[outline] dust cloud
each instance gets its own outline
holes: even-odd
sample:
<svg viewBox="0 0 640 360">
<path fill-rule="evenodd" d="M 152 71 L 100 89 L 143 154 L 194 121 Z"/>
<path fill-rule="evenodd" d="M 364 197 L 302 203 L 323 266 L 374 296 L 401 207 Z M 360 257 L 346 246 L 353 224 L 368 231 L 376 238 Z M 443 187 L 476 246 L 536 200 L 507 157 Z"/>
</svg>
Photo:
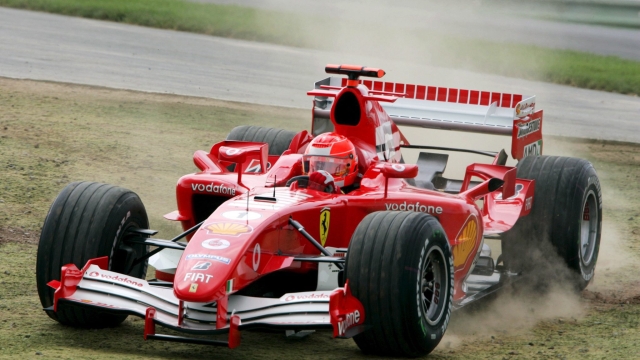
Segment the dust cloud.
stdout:
<svg viewBox="0 0 640 360">
<path fill-rule="evenodd" d="M 584 315 L 585 307 L 578 294 L 559 284 L 554 284 L 546 293 L 533 296 L 529 291 L 520 292 L 510 289 L 503 292 L 486 306 L 474 309 L 463 309 L 453 314 L 452 321 L 442 342 L 445 346 L 454 346 L 471 338 L 487 339 L 491 336 L 517 333 L 522 334 L 531 329 L 541 321 L 559 318 L 568 319 L 577 319 Z"/>
<path fill-rule="evenodd" d="M 445 346 L 454 346 L 462 341 L 477 338 L 486 340 L 490 336 L 508 334 L 523 334 L 531 329 L 541 321 L 560 318 L 567 319 L 577 319 L 583 316 L 586 310 L 586 305 L 572 285 L 576 274 L 567 268 L 564 262 L 555 252 L 547 239 L 543 239 L 541 243 L 528 250 L 530 263 L 535 265 L 525 269 L 515 282 L 508 285 L 493 297 L 463 309 L 455 313 L 448 331 L 449 336 L 443 340 Z"/>
<path fill-rule="evenodd" d="M 233 0 L 233 4 L 287 12 L 293 15 L 289 20 L 295 23 L 291 36 L 299 45 L 335 52 L 335 58 L 322 60 L 326 63 L 352 63 L 383 68 L 399 82 L 452 87 L 474 88 L 479 90 L 512 91 L 511 89 L 492 89 L 487 81 L 468 71 L 446 71 L 441 67 L 450 67 L 454 63 L 475 71 L 481 69 L 488 59 L 470 55 L 479 52 L 467 50 L 481 48 L 485 45 L 476 45 L 477 40 L 488 40 L 496 42 L 527 43 L 531 41 L 531 33 L 523 24 L 523 19 L 482 1 L 449 1 L 419 0 L 391 1 L 380 0 L 366 1 L 351 1 L 329 0 L 320 2 L 311 0 Z M 256 19 L 257 24 L 266 28 L 273 26 L 268 19 Z M 502 52 L 501 58 L 518 55 Z M 219 3 L 229 3 L 224 0 L 210 0 Z M 296 14 L 302 15 L 297 20 Z"/>
</svg>

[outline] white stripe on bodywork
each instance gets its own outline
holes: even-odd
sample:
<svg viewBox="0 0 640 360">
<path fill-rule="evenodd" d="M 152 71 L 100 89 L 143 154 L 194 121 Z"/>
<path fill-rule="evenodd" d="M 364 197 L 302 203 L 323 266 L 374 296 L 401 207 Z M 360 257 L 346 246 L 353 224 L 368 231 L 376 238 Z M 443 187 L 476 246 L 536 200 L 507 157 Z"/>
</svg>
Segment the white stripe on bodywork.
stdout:
<svg viewBox="0 0 640 360">
<path fill-rule="evenodd" d="M 185 320 L 182 326 L 178 326 L 178 300 L 175 296 L 172 288 L 154 286 L 150 285 L 144 280 L 101 269 L 93 264 L 88 269 L 73 295 L 63 299 L 98 307 L 124 309 L 132 312 L 141 317 L 145 316 L 146 309 L 151 306 L 157 309 L 156 320 L 162 324 L 192 330 L 215 330 L 217 306 L 212 304 L 185 302 Z M 312 292 L 288 293 L 279 298 L 264 298 L 230 295 L 228 304 L 229 316 L 232 310 L 242 319 L 242 325 L 255 324 L 264 324 L 268 325 L 289 324 L 330 325 L 329 306 L 330 291 L 314 291 Z M 141 283 L 143 286 L 129 286 L 121 281 L 110 281 L 116 277 Z M 88 276 L 92 271 L 95 276 Z"/>
<path fill-rule="evenodd" d="M 272 202 L 255 200 L 255 196 L 273 197 L 273 192 L 266 192 L 258 195 L 250 196 L 248 204 L 250 209 L 276 210 L 296 204 L 312 197 L 311 195 L 306 194 L 299 192 L 293 192 L 287 188 L 277 189 L 275 194 L 276 202 Z M 230 206 L 246 208 L 247 206 L 247 198 L 241 197 L 229 202 Z"/>
</svg>

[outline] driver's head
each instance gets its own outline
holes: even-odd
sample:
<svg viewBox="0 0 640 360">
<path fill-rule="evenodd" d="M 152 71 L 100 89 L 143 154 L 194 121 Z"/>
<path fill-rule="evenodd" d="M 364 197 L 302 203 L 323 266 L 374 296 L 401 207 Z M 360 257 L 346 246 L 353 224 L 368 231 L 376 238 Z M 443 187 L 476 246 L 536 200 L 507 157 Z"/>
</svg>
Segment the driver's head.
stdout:
<svg viewBox="0 0 640 360">
<path fill-rule="evenodd" d="M 355 151 L 354 145 L 344 136 L 334 133 L 324 133 L 314 138 L 308 146 L 303 157 L 304 173 L 308 174 L 312 172 L 322 170 L 327 172 L 333 176 L 335 184 L 340 187 L 349 186 L 353 184 L 357 176 L 358 160 Z"/>
</svg>

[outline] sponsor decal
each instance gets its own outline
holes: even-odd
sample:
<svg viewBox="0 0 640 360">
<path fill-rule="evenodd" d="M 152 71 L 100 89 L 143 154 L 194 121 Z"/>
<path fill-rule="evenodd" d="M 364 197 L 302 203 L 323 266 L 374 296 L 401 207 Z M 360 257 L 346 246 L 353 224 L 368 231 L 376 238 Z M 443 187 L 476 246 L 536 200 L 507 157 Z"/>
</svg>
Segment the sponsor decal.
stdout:
<svg viewBox="0 0 640 360">
<path fill-rule="evenodd" d="M 215 239 L 210 239 L 206 240 L 201 243 L 202 247 L 213 250 L 220 250 L 228 248 L 230 246 L 230 242 L 226 240 L 222 239 L 218 239 L 214 238 Z"/>
<path fill-rule="evenodd" d="M 192 260 L 201 259 L 214 260 L 228 265 L 230 263 L 230 259 L 228 258 L 216 255 L 206 254 L 191 254 L 186 256 L 186 260 Z"/>
<path fill-rule="evenodd" d="M 226 283 L 226 291 L 227 293 L 231 293 L 233 290 L 233 279 L 229 279 Z"/>
<path fill-rule="evenodd" d="M 193 191 L 213 193 L 235 196 L 236 194 L 236 189 L 226 186 L 223 184 L 217 184 L 214 182 L 210 182 L 212 183 L 206 185 L 204 184 L 197 184 L 195 183 L 191 184 L 192 190 Z"/>
<path fill-rule="evenodd" d="M 402 203 L 397 203 L 385 204 L 386 210 L 401 211 L 413 211 L 426 213 L 431 214 L 442 214 L 443 210 L 441 206 L 425 205 L 419 202 L 413 203 L 407 203 L 406 201 Z"/>
<path fill-rule="evenodd" d="M 525 211 L 527 211 L 531 210 L 532 206 L 532 197 L 529 197 L 525 199 Z"/>
<path fill-rule="evenodd" d="M 535 142 L 525 146 L 524 149 L 523 153 L 523 157 L 541 155 L 542 141 L 543 140 L 539 140 Z"/>
<path fill-rule="evenodd" d="M 253 252 L 252 260 L 253 270 L 257 272 L 258 268 L 260 264 L 261 257 L 260 246 L 257 242 L 254 247 Z"/>
<path fill-rule="evenodd" d="M 406 167 L 404 165 L 400 164 L 394 164 L 393 163 L 392 168 L 395 170 L 399 172 L 404 171 Z"/>
<path fill-rule="evenodd" d="M 391 159 L 395 156 L 396 149 L 394 145 L 393 135 L 391 123 L 390 121 L 381 124 L 375 128 L 376 142 L 376 150 L 378 157 L 379 161 L 387 161 Z"/>
<path fill-rule="evenodd" d="M 453 248 L 453 253 L 454 267 L 457 268 L 463 266 L 467 261 L 472 252 L 473 248 L 475 247 L 478 231 L 477 221 L 475 217 L 471 216 L 456 239 L 456 244 Z"/>
<path fill-rule="evenodd" d="M 225 153 L 226 153 L 227 156 L 231 156 L 236 154 L 240 152 L 240 150 L 236 148 L 228 148 Z"/>
<path fill-rule="evenodd" d="M 534 132 L 536 132 L 540 130 L 540 119 L 534 119 L 534 120 L 521 124 L 517 125 L 518 129 L 517 138 L 521 138 L 530 134 Z"/>
<path fill-rule="evenodd" d="M 200 261 L 194 265 L 191 270 L 206 270 L 211 266 L 211 262 L 205 261 Z"/>
<path fill-rule="evenodd" d="M 333 254 L 334 257 L 346 257 L 347 252 L 347 248 L 339 248 L 335 250 Z"/>
<path fill-rule="evenodd" d="M 254 230 L 251 226 L 243 224 L 222 222 L 216 222 L 204 226 L 204 229 L 206 229 L 208 234 L 217 235 L 238 236 L 252 232 Z"/>
<path fill-rule="evenodd" d="M 253 220 L 261 218 L 263 216 L 259 213 L 250 211 L 227 211 L 222 214 L 222 216 L 228 219 L 235 220 Z"/>
<path fill-rule="evenodd" d="M 322 246 L 324 246 L 326 242 L 329 230 L 330 222 L 330 208 L 324 208 L 321 210 L 320 217 L 320 238 Z"/>
<path fill-rule="evenodd" d="M 143 283 L 135 281 L 125 277 L 116 275 L 116 276 L 99 273 L 95 271 L 92 272 L 88 274 L 91 277 L 104 279 L 125 284 L 139 287 L 143 287 Z"/>
<path fill-rule="evenodd" d="M 197 283 L 193 283 L 190 285 L 189 292 L 194 293 L 197 291 L 198 285 Z"/>
<path fill-rule="evenodd" d="M 354 325 L 358 324 L 360 320 L 360 314 L 359 310 L 355 310 L 354 312 L 348 313 L 344 316 L 344 320 L 338 322 L 338 332 L 339 336 L 343 336 L 348 329 Z"/>
<path fill-rule="evenodd" d="M 213 276 L 213 275 L 206 274 L 200 273 L 186 273 L 184 278 L 183 281 L 185 281 L 189 280 L 193 282 L 204 283 L 208 283 Z"/>
<path fill-rule="evenodd" d="M 310 293 L 312 294 L 291 295 L 287 296 L 284 300 L 286 302 L 304 300 L 329 300 L 330 298 L 330 294 L 324 293 Z"/>
<path fill-rule="evenodd" d="M 516 114 L 518 117 L 522 117 L 530 113 L 535 107 L 535 102 L 530 102 L 532 103 L 518 103 L 515 109 Z"/>
</svg>

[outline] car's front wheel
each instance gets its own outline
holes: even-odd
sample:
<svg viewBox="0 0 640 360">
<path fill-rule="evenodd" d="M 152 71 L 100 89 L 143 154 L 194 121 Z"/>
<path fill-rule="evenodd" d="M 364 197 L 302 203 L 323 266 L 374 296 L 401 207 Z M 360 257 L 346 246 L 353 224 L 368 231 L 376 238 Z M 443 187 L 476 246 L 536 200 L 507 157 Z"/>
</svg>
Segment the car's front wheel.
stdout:
<svg viewBox="0 0 640 360">
<path fill-rule="evenodd" d="M 146 211 L 139 197 L 129 190 L 111 185 L 92 182 L 76 182 L 66 186 L 60 193 L 52 205 L 44 222 L 37 253 L 36 276 L 38 293 L 43 307 L 47 308 L 53 305 L 54 290 L 46 284 L 52 280 L 59 280 L 62 266 L 72 263 L 81 269 L 91 258 L 109 256 L 109 270 L 126 273 L 131 276 L 144 278 L 148 263 L 144 261 L 132 266 L 132 259 L 141 257 L 147 253 L 147 246 L 140 244 L 132 245 L 123 243 L 128 228 L 148 229 L 148 220 Z M 83 327 L 108 327 L 120 324 L 128 316 L 101 312 L 97 310 L 73 307 L 59 306 L 56 312 L 46 311 L 49 316 L 62 324 Z"/>
<path fill-rule="evenodd" d="M 383 211 L 367 215 L 357 227 L 349 246 L 345 269 L 345 273 L 352 293 L 363 304 L 369 329 L 353 338 L 363 352 L 380 355 L 409 356 L 413 357 L 428 354 L 438 345 L 447 328 L 452 307 L 454 273 L 451 249 L 443 228 L 434 216 L 421 213 Z"/>
</svg>

